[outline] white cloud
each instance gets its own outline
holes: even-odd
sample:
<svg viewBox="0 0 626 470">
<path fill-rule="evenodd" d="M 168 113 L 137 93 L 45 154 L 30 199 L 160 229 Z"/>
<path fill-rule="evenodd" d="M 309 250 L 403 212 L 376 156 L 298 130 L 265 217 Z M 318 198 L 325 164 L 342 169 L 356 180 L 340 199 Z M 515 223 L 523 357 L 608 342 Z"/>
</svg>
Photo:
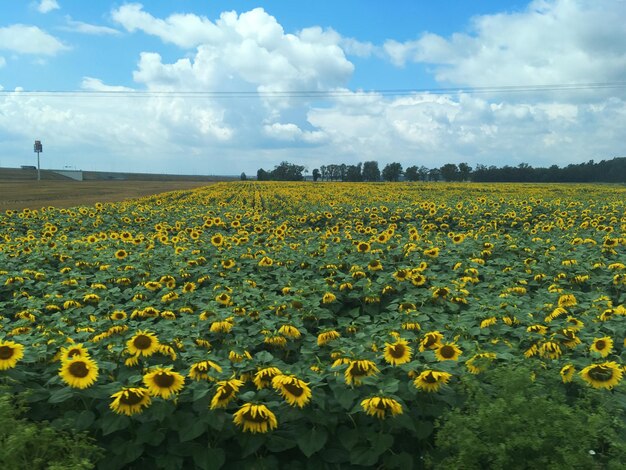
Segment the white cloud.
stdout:
<svg viewBox="0 0 626 470">
<path fill-rule="evenodd" d="M 72 20 L 70 16 L 66 16 L 67 25 L 59 28 L 63 30 L 68 31 L 91 35 L 117 35 L 121 34 L 119 30 L 105 26 L 95 25 L 79 21 Z"/>
<path fill-rule="evenodd" d="M 393 63 L 400 66 L 409 61 L 436 65 L 435 74 L 438 81 L 471 86 L 530 85 L 568 83 L 610 82 L 623 80 L 626 69 L 626 30 L 623 25 L 626 17 L 626 2 L 617 2 L 613 0 L 533 0 L 524 11 L 478 16 L 472 19 L 470 33 L 456 33 L 447 38 L 431 33 L 424 33 L 419 39 L 402 43 L 390 39 L 384 45 L 384 50 Z"/>
<path fill-rule="evenodd" d="M 36 6 L 37 10 L 38 11 L 43 14 L 45 14 L 49 12 L 61 8 L 56 0 L 41 0 L 39 4 Z"/>
<path fill-rule="evenodd" d="M 42 55 L 54 55 L 61 51 L 68 49 L 60 40 L 37 27 L 21 24 L 16 24 L 5 27 L 0 27 L 0 49 L 8 50 L 20 53 Z"/>
<path fill-rule="evenodd" d="M 118 92 L 131 92 L 135 90 L 131 88 L 123 86 L 113 86 L 104 84 L 101 80 L 96 78 L 90 77 L 83 77 L 81 84 L 82 89 L 87 91 Z"/>
</svg>

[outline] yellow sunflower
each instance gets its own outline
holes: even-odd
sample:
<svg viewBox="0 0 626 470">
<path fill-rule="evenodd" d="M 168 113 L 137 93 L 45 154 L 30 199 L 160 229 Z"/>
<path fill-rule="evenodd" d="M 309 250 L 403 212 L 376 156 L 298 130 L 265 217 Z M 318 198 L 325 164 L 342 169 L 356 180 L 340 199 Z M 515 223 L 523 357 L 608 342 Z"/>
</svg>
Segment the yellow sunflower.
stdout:
<svg viewBox="0 0 626 470">
<path fill-rule="evenodd" d="M 158 396 L 167 399 L 172 395 L 178 393 L 183 388 L 185 379 L 182 375 L 168 368 L 158 367 L 143 376 L 143 383 L 148 389 L 151 396 Z"/>
<path fill-rule="evenodd" d="M 613 342 L 612 338 L 608 337 L 603 337 L 601 338 L 595 338 L 591 346 L 590 347 L 590 351 L 598 353 L 603 358 L 607 356 L 612 352 L 613 346 Z"/>
<path fill-rule="evenodd" d="M 279 392 L 288 403 L 290 406 L 297 406 L 301 408 L 309 402 L 312 394 L 308 384 L 294 376 L 278 375 L 272 379 L 272 387 Z"/>
<path fill-rule="evenodd" d="M 210 409 L 225 408 L 235 397 L 240 388 L 244 385 L 243 381 L 236 379 L 232 379 L 225 381 L 219 381 L 217 384 L 217 389 L 211 401 Z"/>
<path fill-rule="evenodd" d="M 402 405 L 393 398 L 381 396 L 376 396 L 365 399 L 361 402 L 361 406 L 368 415 L 374 416 L 380 419 L 384 419 L 390 415 L 395 416 L 403 413 Z"/>
<path fill-rule="evenodd" d="M 98 365 L 92 358 L 76 356 L 63 362 L 59 371 L 59 375 L 66 384 L 73 388 L 83 389 L 92 385 L 98 379 Z"/>
<path fill-rule="evenodd" d="M 350 360 L 348 364 L 349 364 L 344 373 L 345 382 L 349 385 L 360 385 L 364 377 L 376 375 L 379 371 L 374 362 L 367 360 Z"/>
<path fill-rule="evenodd" d="M 245 403 L 233 416 L 233 422 L 237 425 L 243 427 L 243 432 L 260 433 L 265 433 L 278 427 L 278 423 L 276 417 L 273 412 L 264 405 L 260 404 Z"/>
<path fill-rule="evenodd" d="M 317 338 L 317 342 L 318 346 L 322 346 L 341 337 L 340 333 L 335 330 L 331 330 L 320 333 Z"/>
<path fill-rule="evenodd" d="M 575 367 L 571 364 L 567 364 L 561 368 L 560 373 L 563 383 L 567 383 L 572 382 L 575 371 Z"/>
<path fill-rule="evenodd" d="M 436 349 L 442 345 L 440 343 L 443 339 L 443 335 L 438 331 L 433 331 L 431 332 L 427 332 L 422 340 L 421 339 L 419 349 L 421 353 L 427 349 Z"/>
<path fill-rule="evenodd" d="M 0 370 L 5 370 L 10 369 L 15 367 L 17 363 L 23 356 L 24 346 L 18 343 L 11 341 L 0 341 Z"/>
<path fill-rule="evenodd" d="M 78 344 L 72 344 L 71 346 L 62 348 L 59 354 L 59 359 L 62 361 L 66 361 L 71 359 L 75 357 L 89 357 L 89 353 L 87 349 L 83 346 L 82 342 Z"/>
<path fill-rule="evenodd" d="M 119 250 L 115 252 L 115 257 L 120 260 L 124 259 L 128 256 L 128 252 L 122 249 Z"/>
<path fill-rule="evenodd" d="M 451 360 L 457 361 L 462 352 L 455 343 L 446 343 L 438 347 L 435 351 L 436 358 L 440 361 Z"/>
<path fill-rule="evenodd" d="M 450 379 L 452 375 L 446 372 L 437 371 L 431 370 L 425 370 L 416 377 L 413 382 L 416 387 L 420 390 L 428 392 L 435 392 L 439 390 L 443 384 L 447 384 Z"/>
<path fill-rule="evenodd" d="M 192 364 L 188 376 L 193 380 L 199 381 L 200 380 L 211 380 L 217 380 L 208 373 L 215 371 L 221 373 L 223 369 L 219 365 L 212 361 L 207 360 Z"/>
<path fill-rule="evenodd" d="M 123 414 L 130 416 L 140 413 L 151 404 L 151 400 L 148 389 L 144 388 L 133 388 L 125 388 L 118 392 L 115 393 L 110 397 L 114 399 L 109 406 L 111 410 L 118 414 Z"/>
<path fill-rule="evenodd" d="M 613 361 L 596 364 L 588 366 L 579 372 L 583 380 L 593 387 L 611 389 L 620 382 L 623 372 L 622 367 Z"/>
<path fill-rule="evenodd" d="M 159 341 L 155 334 L 147 331 L 138 331 L 131 339 L 127 341 L 127 347 L 130 353 L 137 356 L 141 355 L 147 357 L 152 355 L 159 350 Z"/>
<path fill-rule="evenodd" d="M 406 363 L 410 361 L 412 354 L 412 350 L 407 341 L 403 339 L 399 339 L 393 343 L 385 343 L 384 358 L 388 363 L 394 366 Z"/>
<path fill-rule="evenodd" d="M 253 381 L 258 390 L 268 387 L 272 385 L 272 379 L 278 375 L 282 375 L 282 371 L 276 367 L 267 367 L 259 370 L 255 375 Z"/>
</svg>

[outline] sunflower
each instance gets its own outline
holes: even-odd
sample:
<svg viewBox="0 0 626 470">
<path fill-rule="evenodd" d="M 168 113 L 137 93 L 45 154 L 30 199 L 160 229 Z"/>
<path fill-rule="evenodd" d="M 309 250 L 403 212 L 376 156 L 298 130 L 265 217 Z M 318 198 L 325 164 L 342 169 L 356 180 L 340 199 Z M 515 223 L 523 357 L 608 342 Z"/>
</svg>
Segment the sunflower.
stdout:
<svg viewBox="0 0 626 470">
<path fill-rule="evenodd" d="M 348 364 L 349 364 L 344 373 L 345 380 L 348 385 L 360 385 L 364 377 L 376 375 L 379 371 L 374 362 L 367 360 L 350 360 Z"/>
<path fill-rule="evenodd" d="M 217 382 L 217 389 L 211 401 L 210 409 L 225 408 L 235 397 L 240 388 L 244 383 L 243 381 L 236 379 L 229 379 L 231 380 Z"/>
<path fill-rule="evenodd" d="M 224 242 L 224 238 L 221 234 L 217 233 L 211 237 L 211 244 L 216 247 L 220 247 L 222 246 Z"/>
<path fill-rule="evenodd" d="M 59 375 L 66 384 L 73 388 L 83 389 L 89 387 L 97 380 L 98 374 L 98 365 L 94 360 L 88 357 L 82 357 L 78 356 L 69 359 L 63 362 L 59 371 Z"/>
<path fill-rule="evenodd" d="M 81 342 L 80 344 L 72 344 L 70 347 L 62 348 L 59 354 L 59 359 L 62 361 L 66 361 L 76 357 L 89 357 L 89 353 L 87 349 L 86 349 Z"/>
<path fill-rule="evenodd" d="M 220 321 L 212 322 L 210 327 L 210 331 L 216 333 L 228 333 L 232 330 L 233 326 L 233 325 L 232 321 L 224 320 L 225 321 Z"/>
<path fill-rule="evenodd" d="M 431 370 L 425 370 L 416 377 L 413 382 L 416 387 L 420 390 L 428 392 L 435 392 L 439 390 L 443 384 L 447 384 L 450 379 L 452 375 L 446 372 L 437 371 Z"/>
<path fill-rule="evenodd" d="M 221 293 L 215 297 L 215 300 L 219 303 L 223 305 L 227 306 L 231 305 L 231 297 L 226 293 Z"/>
<path fill-rule="evenodd" d="M 287 325 L 283 325 L 279 328 L 278 333 L 283 335 L 284 336 L 289 338 L 296 339 L 301 337 L 301 333 L 295 326 L 286 324 Z"/>
<path fill-rule="evenodd" d="M 290 405 L 302 408 L 311 400 L 311 391 L 307 383 L 292 375 L 290 376 L 280 374 L 276 376 L 272 379 L 272 385 L 275 390 L 279 392 L 288 403 Z"/>
<path fill-rule="evenodd" d="M 592 345 L 590 347 L 590 351 L 595 352 L 600 354 L 600 356 L 604 358 L 610 354 L 613 348 L 613 342 L 612 338 L 608 337 L 604 337 L 600 338 L 595 338 Z"/>
<path fill-rule="evenodd" d="M 330 331 L 323 332 L 319 334 L 317 338 L 317 342 L 318 346 L 322 346 L 332 341 L 337 339 L 341 337 L 340 333 L 335 330 L 328 330 Z"/>
<path fill-rule="evenodd" d="M 253 381 L 258 390 L 268 387 L 272 384 L 272 379 L 278 375 L 282 375 L 282 371 L 276 367 L 267 367 L 259 370 L 255 375 Z"/>
<path fill-rule="evenodd" d="M 571 364 L 567 364 L 561 368 L 560 373 L 563 383 L 567 383 L 572 382 L 575 371 L 575 367 Z"/>
<path fill-rule="evenodd" d="M 361 406 L 368 415 L 374 416 L 380 419 L 385 419 L 390 414 L 392 417 L 403 413 L 402 405 L 399 402 L 392 398 L 381 396 L 375 396 L 370 398 L 366 399 L 361 402 Z"/>
<path fill-rule="evenodd" d="M 199 381 L 200 380 L 215 380 L 215 378 L 209 375 L 209 372 L 215 371 L 221 373 L 223 369 L 219 365 L 212 361 L 208 360 L 192 364 L 188 376 L 193 380 Z"/>
<path fill-rule="evenodd" d="M 433 331 L 431 332 L 427 332 L 422 340 L 421 340 L 419 348 L 420 352 L 426 351 L 424 350 L 428 349 L 437 349 L 441 345 L 440 343 L 444 336 L 438 331 Z"/>
<path fill-rule="evenodd" d="M 114 311 L 109 317 L 112 320 L 123 320 L 127 318 L 127 315 L 125 311 L 119 310 Z"/>
<path fill-rule="evenodd" d="M 110 397 L 114 399 L 109 406 L 111 410 L 118 414 L 123 414 L 130 416 L 143 412 L 142 408 L 146 408 L 151 405 L 151 400 L 148 389 L 144 388 L 133 388 L 124 388 L 120 391 L 115 393 Z"/>
<path fill-rule="evenodd" d="M 440 361 L 453 360 L 457 361 L 462 352 L 455 343 L 446 343 L 438 347 L 435 351 L 436 358 Z"/>
<path fill-rule="evenodd" d="M 155 334 L 145 331 L 138 331 L 131 339 L 127 341 L 127 347 L 130 353 L 137 356 L 141 355 L 147 357 L 158 351 L 159 347 L 159 341 Z"/>
<path fill-rule="evenodd" d="M 369 243 L 367 242 L 358 242 L 356 246 L 357 246 L 357 251 L 361 253 L 365 253 L 370 251 L 371 247 Z"/>
<path fill-rule="evenodd" d="M 15 367 L 17 363 L 23 356 L 24 346 L 20 344 L 16 343 L 12 341 L 0 341 L 0 370 L 5 370 L 10 369 Z"/>
<path fill-rule="evenodd" d="M 403 339 L 399 339 L 393 343 L 385 343 L 384 358 L 388 363 L 394 366 L 406 363 L 410 361 L 412 354 L 412 350 L 407 341 Z"/>
<path fill-rule="evenodd" d="M 245 403 L 233 416 L 233 421 L 237 426 L 242 426 L 244 432 L 261 433 L 265 433 L 278 427 L 278 423 L 276 417 L 273 412 L 264 405 L 260 404 Z"/>
<path fill-rule="evenodd" d="M 468 360 L 467 360 L 465 364 L 467 368 L 470 373 L 476 375 L 486 370 L 489 364 L 497 357 L 495 353 L 485 352 L 487 353 L 478 353 Z"/>
<path fill-rule="evenodd" d="M 559 297 L 558 302 L 558 306 L 561 307 L 572 307 L 577 305 L 577 301 L 576 297 L 572 294 L 564 294 Z"/>
<path fill-rule="evenodd" d="M 328 304 L 333 302 L 336 300 L 336 296 L 332 293 L 331 292 L 327 292 L 323 295 L 322 299 L 322 303 L 324 304 Z"/>
<path fill-rule="evenodd" d="M 158 367 L 157 368 L 143 376 L 143 383 L 148 389 L 151 396 L 159 396 L 166 399 L 170 397 L 170 395 L 178 393 L 184 387 L 184 376 L 168 368 Z"/>
<path fill-rule="evenodd" d="M 539 354 L 542 358 L 557 359 L 561 356 L 562 352 L 560 346 L 557 342 L 551 341 L 547 341 L 542 343 L 539 349 Z"/>
<path fill-rule="evenodd" d="M 620 382 L 623 372 L 622 367 L 613 361 L 596 364 L 588 366 L 579 372 L 583 380 L 595 388 L 602 388 L 611 389 Z"/>
<path fill-rule="evenodd" d="M 121 249 L 115 252 L 115 257 L 120 260 L 125 259 L 128 255 L 128 254 L 125 250 Z"/>
</svg>

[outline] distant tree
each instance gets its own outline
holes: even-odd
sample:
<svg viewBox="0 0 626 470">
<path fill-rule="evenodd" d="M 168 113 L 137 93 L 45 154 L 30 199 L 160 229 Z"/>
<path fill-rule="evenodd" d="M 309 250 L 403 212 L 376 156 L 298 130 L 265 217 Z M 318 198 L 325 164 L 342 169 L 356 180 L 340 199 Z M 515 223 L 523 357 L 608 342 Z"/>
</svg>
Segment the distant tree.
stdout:
<svg viewBox="0 0 626 470">
<path fill-rule="evenodd" d="M 321 175 L 320 170 L 316 168 L 317 169 L 314 169 L 312 173 L 313 181 L 316 182 L 317 182 Z"/>
<path fill-rule="evenodd" d="M 402 164 L 395 162 L 386 165 L 382 172 L 382 178 L 387 181 L 392 181 L 397 182 L 403 173 Z"/>
<path fill-rule="evenodd" d="M 327 180 L 327 169 L 325 165 L 321 165 L 320 168 L 320 176 L 322 180 Z"/>
<path fill-rule="evenodd" d="M 362 175 L 363 182 L 364 181 L 372 182 L 379 181 L 381 176 L 377 161 L 368 161 L 363 164 Z"/>
<path fill-rule="evenodd" d="M 446 181 L 458 181 L 459 177 L 459 171 L 457 165 L 451 163 L 447 163 L 440 168 L 440 173 L 442 178 Z"/>
<path fill-rule="evenodd" d="M 435 168 L 428 170 L 428 179 L 431 181 L 439 181 L 441 177 L 441 172 L 439 169 Z"/>
<path fill-rule="evenodd" d="M 419 178 L 422 181 L 427 181 L 429 176 L 429 169 L 426 167 L 422 165 L 423 166 L 420 166 L 418 170 Z"/>
<path fill-rule="evenodd" d="M 345 164 L 340 164 L 339 167 L 339 177 L 342 182 L 346 180 L 347 170 L 347 165 Z"/>
<path fill-rule="evenodd" d="M 270 180 L 270 173 L 261 168 L 257 171 L 257 180 L 260 181 L 266 181 Z"/>
<path fill-rule="evenodd" d="M 304 177 L 303 176 L 304 166 L 297 165 L 284 161 L 275 167 L 271 174 L 271 179 L 279 181 L 302 181 Z"/>
<path fill-rule="evenodd" d="M 459 173 L 459 177 L 460 181 L 467 181 L 470 179 L 471 171 L 472 173 L 472 168 L 466 163 L 460 163 L 458 166 Z"/>
<path fill-rule="evenodd" d="M 404 173 L 405 179 L 408 181 L 417 181 L 420 179 L 420 175 L 417 166 L 411 166 L 405 169 Z"/>
<path fill-rule="evenodd" d="M 346 173 L 346 181 L 353 182 L 358 182 L 362 181 L 362 164 L 358 163 L 357 165 L 351 165 L 347 166 Z"/>
<path fill-rule="evenodd" d="M 247 176 L 246 176 L 245 172 L 242 172 L 240 176 L 240 180 L 242 181 L 246 181 L 247 180 Z"/>
</svg>

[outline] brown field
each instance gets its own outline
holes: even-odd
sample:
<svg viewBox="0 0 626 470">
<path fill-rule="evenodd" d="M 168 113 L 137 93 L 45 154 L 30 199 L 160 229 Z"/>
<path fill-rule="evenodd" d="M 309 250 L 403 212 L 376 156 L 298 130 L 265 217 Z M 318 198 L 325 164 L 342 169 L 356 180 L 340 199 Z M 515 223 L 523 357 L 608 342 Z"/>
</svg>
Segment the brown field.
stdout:
<svg viewBox="0 0 626 470">
<path fill-rule="evenodd" d="M 4 211 L 9 209 L 18 210 L 26 208 L 35 209 L 51 206 L 64 208 L 82 205 L 92 205 L 98 202 L 116 202 L 149 195 L 173 191 L 190 189 L 208 185 L 213 183 L 205 181 L 76 181 L 69 180 L 59 181 L 44 180 L 40 181 L 14 181 L 0 180 L 0 211 Z"/>
</svg>

